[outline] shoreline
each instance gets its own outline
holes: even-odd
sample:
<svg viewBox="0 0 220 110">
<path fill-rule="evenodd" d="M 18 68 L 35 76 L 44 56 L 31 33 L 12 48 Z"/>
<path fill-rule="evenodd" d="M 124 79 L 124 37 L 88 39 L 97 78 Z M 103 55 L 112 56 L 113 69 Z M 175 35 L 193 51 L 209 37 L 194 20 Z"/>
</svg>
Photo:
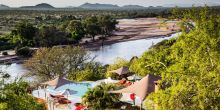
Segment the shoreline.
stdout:
<svg viewBox="0 0 220 110">
<path fill-rule="evenodd" d="M 104 41 L 102 46 L 102 42 L 101 40 L 93 42 L 90 42 L 85 44 L 85 43 L 77 45 L 75 46 L 81 46 L 90 51 L 95 51 L 100 49 L 101 47 L 115 44 L 123 42 L 135 41 L 138 40 L 149 39 L 153 39 L 162 38 L 169 37 L 173 34 L 177 33 L 180 31 L 175 31 L 177 32 L 174 32 L 163 35 L 149 36 L 140 38 L 128 39 L 111 40 Z"/>
<path fill-rule="evenodd" d="M 173 32 L 165 35 L 151 36 L 149 36 L 141 38 L 130 39 L 126 39 L 114 40 L 104 41 L 103 46 L 102 45 L 102 44 L 101 40 L 97 42 L 96 40 L 96 42 L 92 42 L 85 44 L 85 43 L 77 45 L 74 46 L 82 46 L 86 49 L 90 51 L 96 51 L 100 49 L 101 47 L 111 45 L 123 42 L 126 42 L 138 40 L 149 39 L 153 39 L 162 38 L 169 37 L 173 34 L 177 33 L 179 32 Z M 0 56 L 0 65 L 16 63 L 17 64 L 23 64 L 25 60 L 29 59 L 28 58 L 20 57 L 22 56 L 13 55 L 10 55 L 6 56 Z"/>
<path fill-rule="evenodd" d="M 75 46 L 81 46 L 90 51 L 95 51 L 99 50 L 102 46 L 105 46 L 114 44 L 122 42 L 135 41 L 135 40 L 148 39 L 154 39 L 159 38 L 168 37 L 175 33 L 178 33 L 179 31 L 179 27 L 177 26 L 176 25 L 178 21 L 170 20 L 166 21 L 165 25 L 161 23 L 164 23 L 165 19 L 151 18 L 136 18 L 134 19 L 122 19 L 118 20 L 119 22 L 119 24 L 117 26 L 117 31 L 113 32 L 112 35 L 113 36 L 106 37 L 104 41 L 100 39 L 100 36 L 96 36 L 94 41 L 93 42 L 91 38 L 83 38 L 79 44 L 72 45 Z M 20 63 L 22 63 L 28 58 L 25 58 L 18 56 L 15 55 L 15 51 L 13 50 L 5 50 L 10 54 L 6 56 L 4 56 L 0 55 L 0 64 Z M 61 47 L 68 45 L 57 45 Z"/>
<path fill-rule="evenodd" d="M 144 39 L 155 38 L 167 37 L 171 35 L 180 31 L 180 29 L 177 25 L 178 21 L 172 20 L 161 19 L 155 18 L 137 18 L 133 19 L 122 19 L 118 20 L 119 24 L 117 26 L 117 31 L 113 32 L 111 36 L 107 37 L 106 38 L 103 43 L 101 39 L 99 39 L 100 36 L 95 39 L 97 41 L 92 41 L 91 38 L 84 38 L 79 45 L 80 46 L 82 46 L 91 51 L 97 50 L 101 47 L 107 45 L 111 45 L 117 43 L 131 41 Z"/>
</svg>

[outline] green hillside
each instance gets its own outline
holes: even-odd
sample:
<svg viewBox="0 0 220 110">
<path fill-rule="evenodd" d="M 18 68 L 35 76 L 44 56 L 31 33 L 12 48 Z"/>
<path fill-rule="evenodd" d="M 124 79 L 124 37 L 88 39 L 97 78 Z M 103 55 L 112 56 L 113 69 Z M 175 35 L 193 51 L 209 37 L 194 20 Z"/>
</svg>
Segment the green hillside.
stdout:
<svg viewBox="0 0 220 110">
<path fill-rule="evenodd" d="M 143 76 L 147 74 L 152 74 L 161 75 L 163 80 L 161 82 L 161 88 L 167 87 L 166 89 L 162 89 L 157 93 L 152 94 L 147 98 L 149 99 L 157 103 L 158 103 L 158 109 L 167 110 L 215 110 L 220 109 L 220 46 L 220 21 L 219 16 L 211 14 L 206 7 L 202 9 L 185 10 L 180 25 L 182 28 L 182 33 L 179 37 L 170 40 L 166 40 L 155 45 L 148 51 L 144 53 L 144 54 L 141 58 L 131 65 L 132 70 L 139 74 Z M 173 11 L 181 15 L 182 13 L 179 11 Z M 149 106 L 152 106 L 146 102 Z"/>
</svg>

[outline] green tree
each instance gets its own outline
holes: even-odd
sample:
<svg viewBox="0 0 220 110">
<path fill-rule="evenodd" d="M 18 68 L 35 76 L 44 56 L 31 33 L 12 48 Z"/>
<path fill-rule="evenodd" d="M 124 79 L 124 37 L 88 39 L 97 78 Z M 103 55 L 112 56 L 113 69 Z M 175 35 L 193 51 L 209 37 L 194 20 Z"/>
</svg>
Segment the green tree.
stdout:
<svg viewBox="0 0 220 110">
<path fill-rule="evenodd" d="M 76 74 L 74 73 L 85 68 L 86 64 L 92 60 L 89 55 L 89 54 L 84 48 L 78 47 L 73 47 L 67 46 L 69 47 L 63 47 L 65 48 L 60 47 L 46 48 L 42 48 L 38 49 L 36 53 L 34 54 L 32 58 L 25 62 L 25 66 L 31 71 L 27 74 L 31 76 L 35 76 L 39 79 L 37 80 L 47 80 L 52 79 L 58 76 L 61 76 L 71 74 Z"/>
<path fill-rule="evenodd" d="M 116 24 L 118 24 L 117 20 L 108 15 L 102 15 L 104 16 L 99 16 L 98 19 L 99 25 L 101 29 L 102 41 L 102 45 L 103 45 L 105 37 L 110 36 L 115 29 L 116 31 Z"/>
<path fill-rule="evenodd" d="M 93 17 L 88 17 L 83 21 L 86 33 L 92 36 L 93 42 L 95 40 L 95 36 L 99 34 L 100 34 L 100 30 L 101 32 L 100 27 L 98 23 L 98 20 L 96 16 L 91 16 Z"/>
<path fill-rule="evenodd" d="M 91 63 L 87 63 L 83 69 L 76 71 L 74 71 L 74 74 L 68 74 L 68 79 L 72 80 L 81 81 L 94 81 L 98 80 L 103 79 L 105 78 L 105 74 L 104 74 L 106 70 L 105 67 L 103 67 L 100 63 L 94 62 L 89 62 Z"/>
<path fill-rule="evenodd" d="M 36 34 L 37 30 L 37 28 L 36 28 L 31 24 L 27 22 L 21 22 L 17 24 L 15 28 L 12 32 L 13 38 L 16 44 L 17 42 L 19 46 L 33 46 L 33 40 Z"/>
<path fill-rule="evenodd" d="M 37 37 L 35 37 L 34 42 L 36 46 L 45 47 L 51 47 L 55 45 L 57 45 L 66 44 L 70 39 L 67 38 L 67 34 L 64 32 L 58 29 L 54 26 L 42 26 L 40 29 Z"/>
<path fill-rule="evenodd" d="M 27 88 L 29 87 L 28 83 L 24 82 L 20 80 L 16 81 L 12 83 L 5 83 L 4 80 L 6 80 L 10 78 L 10 77 L 11 76 L 6 73 L 0 72 L 0 109 L 3 110 L 46 110 L 45 106 L 43 104 L 37 103 L 37 102 L 36 98 L 35 98 L 29 94 L 28 93 Z"/>
<path fill-rule="evenodd" d="M 82 21 L 71 20 L 73 21 L 70 21 L 66 29 L 67 31 L 71 33 L 72 37 L 73 38 L 77 41 L 81 40 L 84 36 L 85 35 L 85 31 L 81 22 Z"/>
</svg>

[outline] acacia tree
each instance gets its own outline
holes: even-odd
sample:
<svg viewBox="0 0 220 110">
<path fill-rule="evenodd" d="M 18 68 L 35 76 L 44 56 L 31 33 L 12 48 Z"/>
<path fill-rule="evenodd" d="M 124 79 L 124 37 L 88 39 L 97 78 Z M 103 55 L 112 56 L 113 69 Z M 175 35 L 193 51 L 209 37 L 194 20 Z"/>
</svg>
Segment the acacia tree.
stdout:
<svg viewBox="0 0 220 110">
<path fill-rule="evenodd" d="M 104 15 L 106 16 L 99 16 L 98 18 L 98 22 L 101 30 L 102 40 L 102 44 L 103 46 L 104 39 L 105 37 L 111 35 L 114 30 L 116 30 L 116 24 L 118 24 L 118 22 L 116 21 L 117 20 L 108 15 Z"/>
<path fill-rule="evenodd" d="M 86 18 L 83 22 L 86 33 L 92 36 L 93 42 L 95 40 L 95 36 L 99 34 L 100 34 L 101 29 L 100 28 L 99 23 L 98 25 L 98 20 L 96 16 L 94 16 Z"/>
<path fill-rule="evenodd" d="M 55 46 L 53 45 L 65 44 L 67 43 L 69 39 L 67 39 L 67 34 L 64 32 L 60 30 L 54 26 L 42 26 L 39 31 L 38 33 L 38 37 L 37 35 L 34 40 L 35 46 L 50 47 Z"/>
<path fill-rule="evenodd" d="M 118 22 L 116 21 L 117 20 L 108 15 L 103 16 L 105 15 L 102 16 L 99 16 L 98 19 L 99 25 L 101 29 L 101 34 L 105 36 L 111 35 L 114 30 L 116 30 L 116 24 L 118 24 Z"/>
<path fill-rule="evenodd" d="M 68 33 L 69 32 L 70 32 L 72 37 L 73 38 L 77 41 L 81 40 L 84 36 L 85 35 L 85 31 L 81 22 L 82 21 L 73 20 L 71 21 L 70 22 L 67 27 L 66 29 Z"/>
<path fill-rule="evenodd" d="M 75 72 L 80 70 L 84 68 L 86 65 L 86 63 L 91 61 L 93 59 L 91 59 L 89 54 L 84 48 L 78 47 L 71 47 L 70 46 L 63 48 L 59 47 L 47 48 L 41 48 L 34 54 L 32 58 L 25 62 L 25 66 L 31 71 L 26 75 L 32 76 L 36 76 L 38 79 L 39 80 L 47 80 L 52 79 L 58 76 L 62 76 L 70 74 L 75 74 Z"/>
</svg>

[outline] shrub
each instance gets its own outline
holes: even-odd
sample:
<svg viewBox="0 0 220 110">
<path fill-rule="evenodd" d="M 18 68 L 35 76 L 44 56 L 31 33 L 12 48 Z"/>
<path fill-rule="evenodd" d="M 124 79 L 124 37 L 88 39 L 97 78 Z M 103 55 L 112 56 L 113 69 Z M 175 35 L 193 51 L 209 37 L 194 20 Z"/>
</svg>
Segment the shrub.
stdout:
<svg viewBox="0 0 220 110">
<path fill-rule="evenodd" d="M 115 80 L 120 80 L 121 78 L 118 74 L 109 72 L 107 72 L 106 75 L 107 78 L 110 77 Z"/>
<path fill-rule="evenodd" d="M 14 45 L 10 44 L 6 44 L 4 45 L 0 45 L 0 51 L 12 49 L 14 48 Z"/>
<path fill-rule="evenodd" d="M 0 110 L 7 110 L 7 103 L 0 103 Z"/>
<path fill-rule="evenodd" d="M 23 48 L 16 49 L 16 55 L 20 56 L 29 57 L 32 55 L 32 50 L 30 48 L 26 47 L 21 47 Z"/>
<path fill-rule="evenodd" d="M 84 68 L 80 70 L 77 70 L 79 71 L 74 73 L 76 74 L 68 74 L 68 79 L 79 81 L 94 81 L 102 79 L 106 78 L 105 77 L 105 67 L 104 67 L 100 64 L 95 62 L 91 62 L 87 64 L 86 64 L 85 68 Z"/>
<path fill-rule="evenodd" d="M 20 81 L 16 82 L 15 82 L 8 84 L 4 84 L 2 89 L 1 87 L 0 89 L 2 93 L 0 96 L 0 109 L 3 110 L 46 110 L 45 106 L 42 104 L 38 103 L 34 97 L 28 94 L 27 88 L 29 87 L 28 83 Z"/>
<path fill-rule="evenodd" d="M 4 51 L 6 52 L 2 52 L 2 55 L 8 55 L 8 52 Z"/>
</svg>

